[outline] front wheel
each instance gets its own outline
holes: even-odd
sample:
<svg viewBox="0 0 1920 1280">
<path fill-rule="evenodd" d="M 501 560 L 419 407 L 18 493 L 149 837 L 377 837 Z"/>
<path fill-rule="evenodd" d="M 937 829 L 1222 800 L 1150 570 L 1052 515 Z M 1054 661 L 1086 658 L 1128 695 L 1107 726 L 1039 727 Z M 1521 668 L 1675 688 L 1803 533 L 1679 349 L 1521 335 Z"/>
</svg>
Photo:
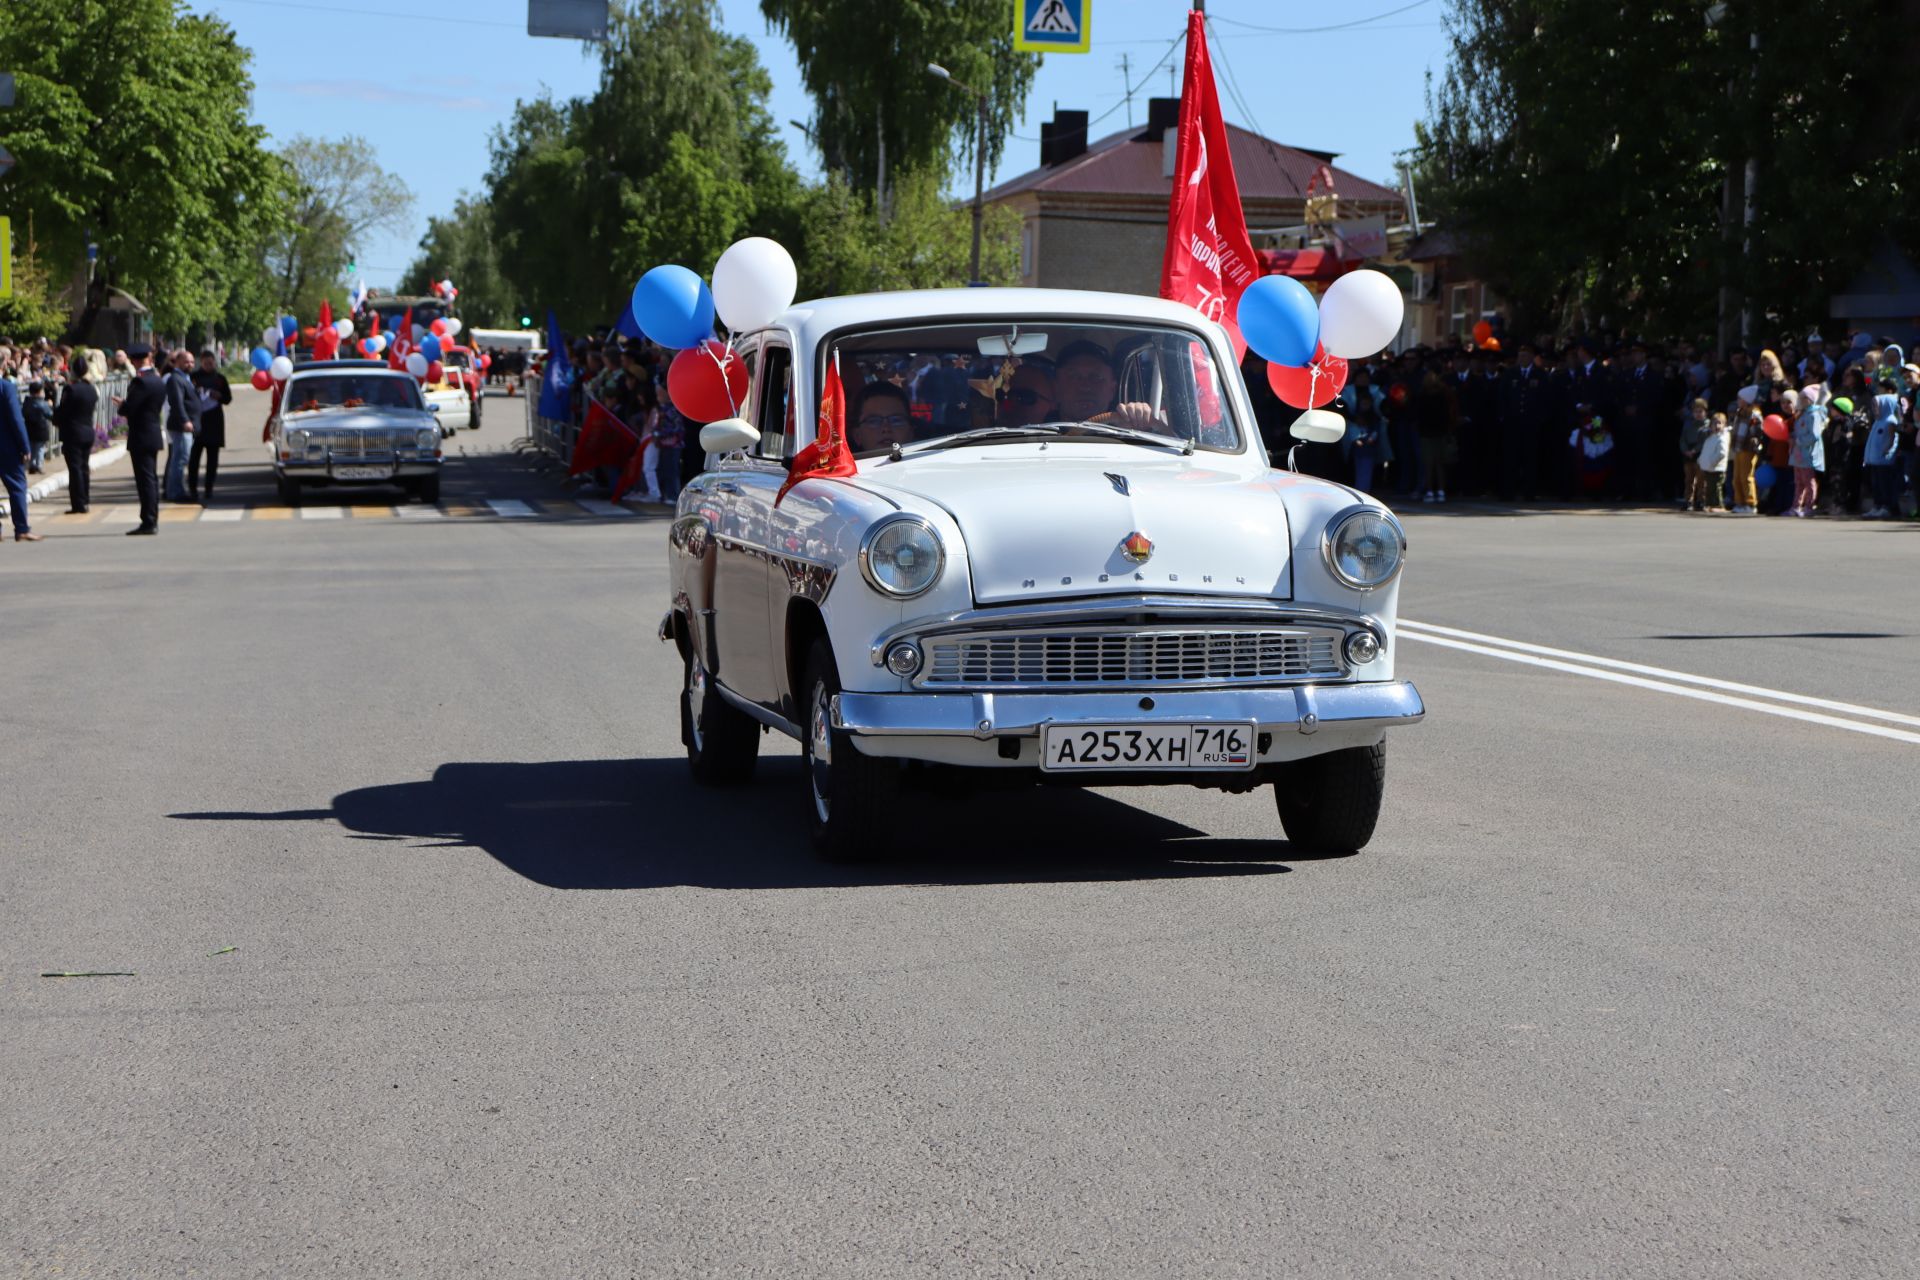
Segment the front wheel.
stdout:
<svg viewBox="0 0 1920 1280">
<path fill-rule="evenodd" d="M 830 648 L 824 639 L 815 641 L 806 663 L 803 749 L 806 777 L 809 830 L 816 850 L 827 860 L 842 862 L 865 861 L 881 855 L 901 835 L 894 823 L 900 768 L 894 760 L 867 756 L 854 746 L 849 735 L 832 727 L 832 703 L 841 688 Z"/>
<path fill-rule="evenodd" d="M 1315 851 L 1350 852 L 1364 848 L 1374 832 L 1383 799 L 1385 741 L 1370 746 L 1345 749 L 1287 764 L 1275 787 L 1275 801 L 1281 824 L 1289 842 Z"/>
<path fill-rule="evenodd" d="M 441 493 L 441 477 L 437 474 L 419 478 L 412 487 L 412 492 L 423 502 L 430 505 L 439 503 Z"/>
<path fill-rule="evenodd" d="M 278 496 L 281 502 L 289 506 L 300 506 L 301 487 L 298 481 L 293 480 L 284 475 L 277 475 L 276 480 L 276 485 Z"/>
<path fill-rule="evenodd" d="M 681 705 L 682 736 L 691 773 L 696 781 L 713 786 L 749 780 L 755 770 L 760 734 L 759 724 L 721 698 L 710 675 L 696 656 L 689 656 L 684 663 L 685 675 Z"/>
</svg>

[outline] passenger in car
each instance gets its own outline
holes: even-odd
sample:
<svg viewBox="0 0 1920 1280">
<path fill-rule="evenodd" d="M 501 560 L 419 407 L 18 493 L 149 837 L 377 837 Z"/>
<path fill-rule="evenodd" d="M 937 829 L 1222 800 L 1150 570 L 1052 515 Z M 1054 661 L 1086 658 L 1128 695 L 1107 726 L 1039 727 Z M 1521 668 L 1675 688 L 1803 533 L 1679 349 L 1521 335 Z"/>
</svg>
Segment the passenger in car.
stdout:
<svg viewBox="0 0 1920 1280">
<path fill-rule="evenodd" d="M 890 382 L 879 381 L 866 384 L 856 393 L 851 419 L 850 435 L 855 452 L 864 452 L 913 442 L 914 430 L 907 394 L 902 388 Z"/>
<path fill-rule="evenodd" d="M 1089 421 L 1113 409 L 1117 388 L 1117 379 L 1106 351 L 1094 342 L 1083 339 L 1068 344 L 1062 351 L 1056 365 L 1054 392 L 1057 397 L 1059 418 L 1070 421 Z"/>
<path fill-rule="evenodd" d="M 1056 420 L 1057 414 L 1053 391 L 1053 376 L 1045 365 L 1026 359 L 1012 373 L 1009 385 L 1000 392 L 997 398 L 996 422 L 1000 425 L 1027 426 Z"/>
</svg>

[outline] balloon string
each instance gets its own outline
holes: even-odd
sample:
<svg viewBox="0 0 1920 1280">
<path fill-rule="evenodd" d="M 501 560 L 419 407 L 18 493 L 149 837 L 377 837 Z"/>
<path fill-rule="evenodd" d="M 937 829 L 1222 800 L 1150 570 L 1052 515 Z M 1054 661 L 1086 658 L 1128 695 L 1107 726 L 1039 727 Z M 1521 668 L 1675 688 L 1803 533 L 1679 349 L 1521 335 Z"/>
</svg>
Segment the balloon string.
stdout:
<svg viewBox="0 0 1920 1280">
<path fill-rule="evenodd" d="M 709 359 L 713 360 L 720 374 L 722 382 L 733 416 L 740 417 L 739 404 L 732 394 L 730 381 L 726 375 L 726 361 L 732 358 L 731 333 L 723 347 L 725 359 L 713 352 L 711 341 L 702 343 L 700 349 Z"/>
</svg>

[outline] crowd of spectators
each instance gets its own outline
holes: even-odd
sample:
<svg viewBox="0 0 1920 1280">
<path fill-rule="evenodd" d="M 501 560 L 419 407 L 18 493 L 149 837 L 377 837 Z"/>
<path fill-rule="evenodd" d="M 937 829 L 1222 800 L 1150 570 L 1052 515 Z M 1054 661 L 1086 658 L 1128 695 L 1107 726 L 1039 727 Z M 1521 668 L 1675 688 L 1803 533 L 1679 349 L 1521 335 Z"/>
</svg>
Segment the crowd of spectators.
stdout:
<svg viewBox="0 0 1920 1280">
<path fill-rule="evenodd" d="M 644 339 L 624 339 L 612 334 L 605 338 L 577 338 L 570 344 L 569 355 L 574 375 L 569 393 L 571 418 L 576 427 L 586 422 L 590 400 L 598 402 L 637 438 L 642 455 L 643 502 L 675 504 L 682 484 L 700 469 L 701 458 L 685 449 L 690 424 L 672 405 L 665 382 L 671 353 Z"/>
<path fill-rule="evenodd" d="M 1914 510 L 1916 405 L 1920 403 L 1920 369 L 1893 343 L 1859 331 L 1833 352 L 1818 332 L 1771 348 L 1713 356 L 1702 343 L 1579 338 L 1563 345 L 1543 337 L 1480 348 L 1461 340 L 1354 363 L 1337 406 L 1350 423 L 1346 439 L 1337 446 L 1308 446 L 1301 451 L 1301 467 L 1401 503 L 1443 502 L 1464 497 L 1502 501 L 1577 500 L 1638 504 L 1668 502 L 1696 510 L 1743 514 L 1900 518 Z M 1262 417 L 1276 458 L 1284 452 L 1290 412 L 1263 396 Z M 1248 384 L 1263 393 L 1265 379 L 1255 373 Z"/>
</svg>

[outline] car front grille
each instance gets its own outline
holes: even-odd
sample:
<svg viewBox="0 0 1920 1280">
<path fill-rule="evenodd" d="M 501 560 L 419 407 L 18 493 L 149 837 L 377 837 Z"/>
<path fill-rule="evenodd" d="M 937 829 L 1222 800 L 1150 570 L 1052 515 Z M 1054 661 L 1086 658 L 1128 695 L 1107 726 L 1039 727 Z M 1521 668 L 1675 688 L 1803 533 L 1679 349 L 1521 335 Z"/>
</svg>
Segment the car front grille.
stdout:
<svg viewBox="0 0 1920 1280">
<path fill-rule="evenodd" d="M 385 458 L 391 456 L 394 446 L 391 437 L 385 432 L 334 432 L 322 441 L 328 449 L 335 460 L 355 461 L 364 458 Z"/>
<path fill-rule="evenodd" d="M 925 642 L 926 666 L 916 682 L 923 687 L 964 688 L 1067 688 L 1100 689 L 1218 685 L 1345 677 L 1340 648 L 1344 633 L 1334 628 L 1280 627 L 1223 628 L 1071 629 L 1042 632 L 1004 632 L 935 637 Z"/>
</svg>

